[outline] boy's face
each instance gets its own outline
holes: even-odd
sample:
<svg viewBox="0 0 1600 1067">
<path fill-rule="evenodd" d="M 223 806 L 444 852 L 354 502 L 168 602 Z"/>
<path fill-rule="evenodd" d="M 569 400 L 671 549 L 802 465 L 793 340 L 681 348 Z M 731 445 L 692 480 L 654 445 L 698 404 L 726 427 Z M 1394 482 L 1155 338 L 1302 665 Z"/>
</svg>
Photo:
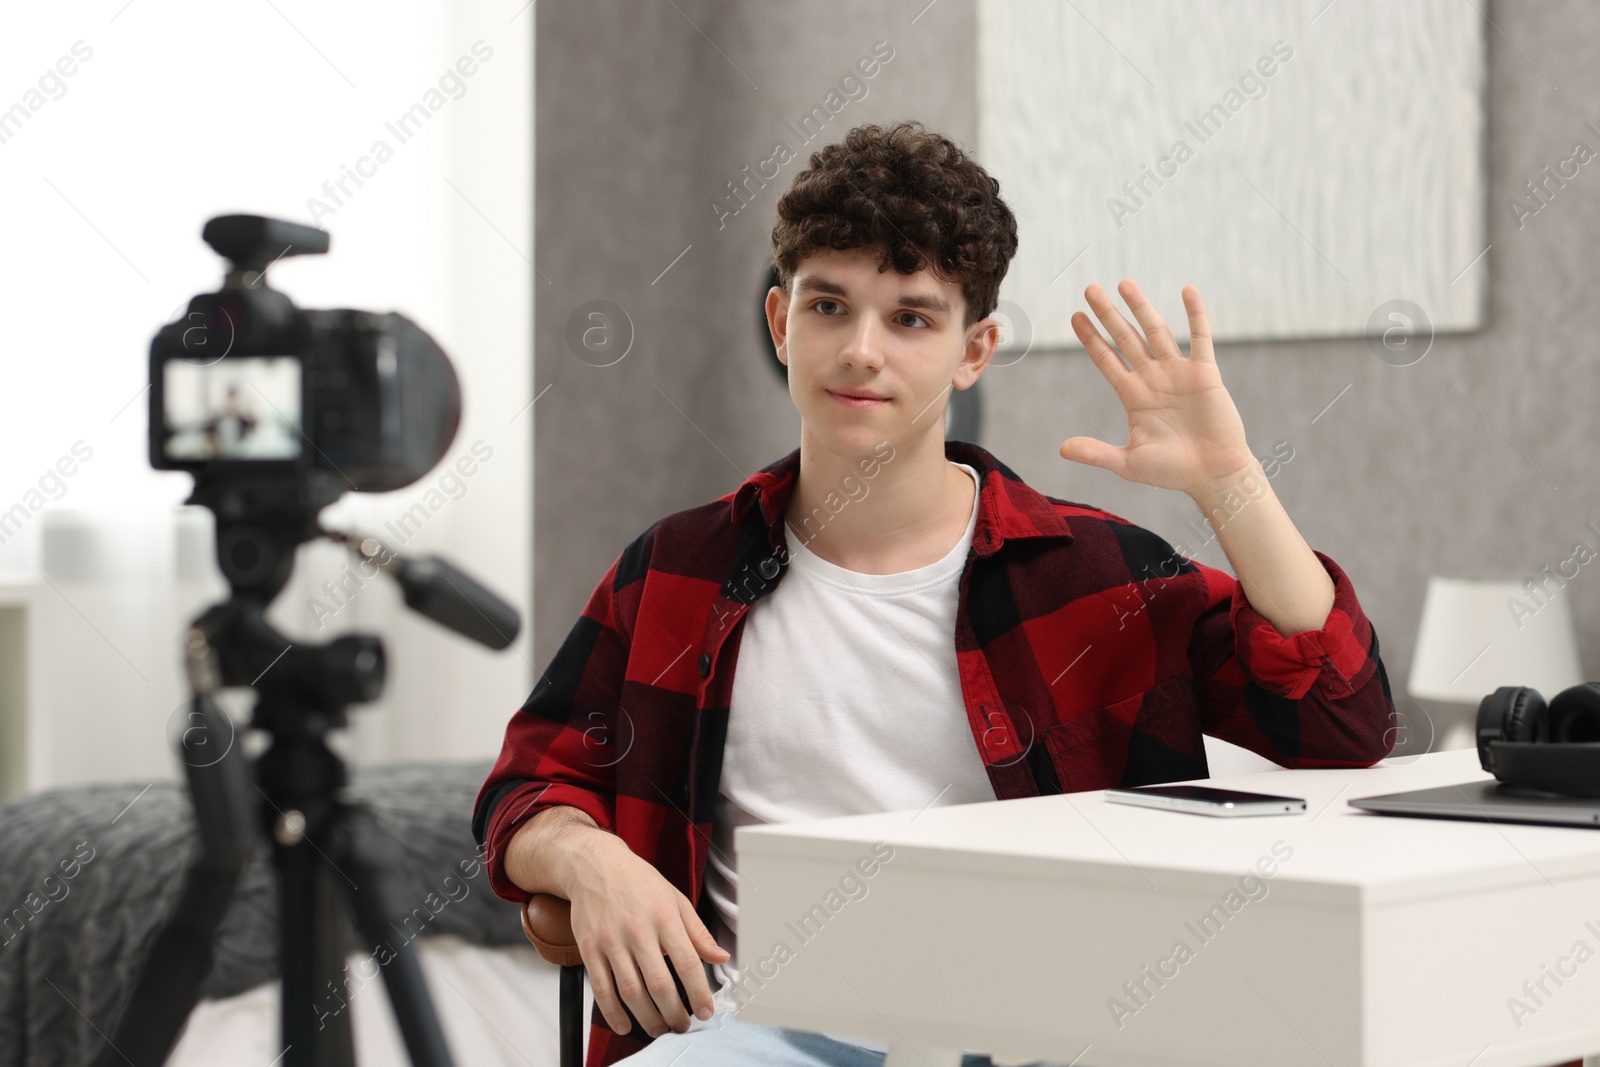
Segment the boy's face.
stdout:
<svg viewBox="0 0 1600 1067">
<path fill-rule="evenodd" d="M 998 321 L 990 316 L 963 328 L 965 301 L 959 283 L 942 281 L 926 268 L 913 274 L 879 270 L 877 249 L 821 250 L 800 261 L 788 293 L 774 286 L 766 299 L 767 318 L 780 360 L 788 367 L 789 388 L 806 432 L 831 452 L 847 456 L 867 455 L 882 440 L 901 446 L 928 434 L 942 442 L 950 390 L 970 388 L 991 360 L 998 340 Z M 852 394 L 880 399 L 851 402 Z"/>
</svg>

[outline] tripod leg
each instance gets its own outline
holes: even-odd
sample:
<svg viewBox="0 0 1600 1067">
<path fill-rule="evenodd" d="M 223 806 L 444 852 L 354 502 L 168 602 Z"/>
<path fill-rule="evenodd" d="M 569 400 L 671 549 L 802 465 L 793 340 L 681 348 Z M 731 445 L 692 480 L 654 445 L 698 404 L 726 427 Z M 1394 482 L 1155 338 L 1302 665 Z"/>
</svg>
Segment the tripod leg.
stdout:
<svg viewBox="0 0 1600 1067">
<path fill-rule="evenodd" d="M 396 873 L 401 859 L 400 846 L 369 811 L 357 805 L 345 805 L 338 820 L 343 839 L 335 860 L 347 865 L 356 886 L 345 886 L 350 895 L 355 925 L 363 940 L 372 947 L 382 966 L 387 992 L 413 1067 L 452 1067 L 453 1062 L 436 1014 L 412 942 L 401 936 L 401 923 L 408 914 L 408 902 L 404 899 Z"/>
<path fill-rule="evenodd" d="M 341 901 L 334 883 L 343 877 L 304 839 L 291 845 L 275 844 L 280 881 L 281 1034 L 285 1067 L 353 1067 L 354 1055 L 343 987 L 343 930 Z"/>
<path fill-rule="evenodd" d="M 248 765 L 231 725 L 210 697 L 201 693 L 192 700 L 188 726 L 179 741 L 179 753 L 184 759 L 200 842 L 200 855 L 186 873 L 180 896 L 145 956 L 132 990 L 119 1015 L 114 1034 L 99 1062 L 107 1067 L 159 1067 L 166 1060 L 213 964 L 213 941 L 243 867 L 258 842 Z"/>
<path fill-rule="evenodd" d="M 201 862 L 189 867 L 179 899 L 164 926 L 160 929 L 141 965 L 133 990 L 123 1008 L 112 1040 L 97 1062 L 105 1067 L 130 1063 L 137 1067 L 160 1067 L 169 1054 L 184 1023 L 198 999 L 199 989 L 213 963 L 212 940 L 225 912 L 239 873 L 237 869 L 215 869 Z"/>
</svg>

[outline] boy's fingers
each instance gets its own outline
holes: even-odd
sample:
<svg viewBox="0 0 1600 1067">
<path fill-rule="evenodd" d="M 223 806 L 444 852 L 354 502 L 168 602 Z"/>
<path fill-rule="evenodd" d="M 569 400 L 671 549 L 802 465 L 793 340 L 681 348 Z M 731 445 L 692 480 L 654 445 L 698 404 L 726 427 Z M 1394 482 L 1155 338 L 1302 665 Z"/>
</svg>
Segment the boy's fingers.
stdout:
<svg viewBox="0 0 1600 1067">
<path fill-rule="evenodd" d="M 627 1017 L 615 995 L 609 965 L 602 961 L 599 966 L 588 966 L 587 970 L 593 997 L 602 1015 L 613 1030 L 621 1034 L 627 1033 L 629 1028 Z"/>
<path fill-rule="evenodd" d="M 689 940 L 685 937 L 674 938 L 675 944 L 668 954 L 688 997 L 687 1008 L 690 1014 L 698 1016 L 701 1008 L 711 1009 L 712 995 L 700 957 Z"/>
<path fill-rule="evenodd" d="M 631 1010 L 640 1027 L 654 1036 L 665 1030 L 666 1024 L 657 1011 L 647 976 L 643 975 L 633 955 L 623 954 L 617 977 L 617 986 L 622 999 Z"/>
<path fill-rule="evenodd" d="M 641 968 L 652 1012 L 658 1017 L 660 1033 L 655 1021 L 647 1023 L 636 1007 L 635 1013 L 652 1036 L 659 1036 L 667 1030 L 686 1029 L 689 1021 L 688 1010 L 681 1001 L 671 971 L 666 967 L 664 955 L 657 955 L 654 959 L 646 962 Z"/>
</svg>

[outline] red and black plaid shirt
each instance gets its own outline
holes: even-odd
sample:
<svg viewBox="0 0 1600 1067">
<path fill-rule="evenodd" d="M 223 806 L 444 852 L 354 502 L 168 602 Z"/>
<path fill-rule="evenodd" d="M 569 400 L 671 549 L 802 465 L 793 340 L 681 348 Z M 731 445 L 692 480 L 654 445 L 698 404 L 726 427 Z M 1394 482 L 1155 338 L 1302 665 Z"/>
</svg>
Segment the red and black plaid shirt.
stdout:
<svg viewBox="0 0 1600 1067">
<path fill-rule="evenodd" d="M 1335 601 L 1322 628 L 1285 637 L 1249 603 L 1234 576 L 1180 556 L 1163 538 L 1107 511 L 1042 495 L 980 446 L 949 440 L 945 454 L 976 469 L 982 483 L 972 544 L 960 582 L 954 644 L 969 724 L 997 799 L 1204 778 L 1208 774 L 1201 734 L 1217 736 L 1291 768 L 1370 766 L 1392 749 L 1394 710 L 1377 638 L 1346 575 L 1328 556 L 1316 554 L 1335 584 Z M 506 844 L 523 821 L 552 804 L 578 807 L 658 869 L 712 923 L 710 897 L 702 893 L 743 617 L 787 572 L 782 520 L 800 466 L 798 449 L 715 501 L 662 518 L 626 547 L 605 574 L 532 693 L 509 722 L 501 755 L 477 797 L 473 824 L 495 893 L 519 903 L 529 895 L 507 879 L 502 860 Z M 619 1037 L 596 1010 L 591 1017 L 589 1067 L 612 1064 L 650 1043 L 642 1027 Z"/>
</svg>

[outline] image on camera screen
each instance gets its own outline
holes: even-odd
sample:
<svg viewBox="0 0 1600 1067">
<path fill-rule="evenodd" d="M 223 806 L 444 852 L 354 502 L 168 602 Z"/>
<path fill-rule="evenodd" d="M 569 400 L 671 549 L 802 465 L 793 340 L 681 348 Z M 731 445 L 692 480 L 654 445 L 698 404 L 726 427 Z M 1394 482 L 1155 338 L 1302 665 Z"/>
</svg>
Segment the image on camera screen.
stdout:
<svg viewBox="0 0 1600 1067">
<path fill-rule="evenodd" d="M 254 459 L 293 459 L 301 454 L 301 363 L 291 356 L 234 356 L 201 366 L 177 358 L 164 363 L 165 455 L 171 460 Z"/>
</svg>

